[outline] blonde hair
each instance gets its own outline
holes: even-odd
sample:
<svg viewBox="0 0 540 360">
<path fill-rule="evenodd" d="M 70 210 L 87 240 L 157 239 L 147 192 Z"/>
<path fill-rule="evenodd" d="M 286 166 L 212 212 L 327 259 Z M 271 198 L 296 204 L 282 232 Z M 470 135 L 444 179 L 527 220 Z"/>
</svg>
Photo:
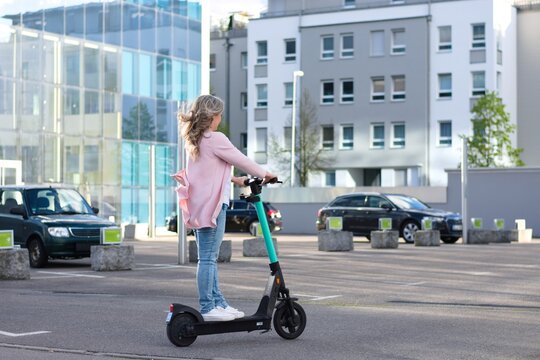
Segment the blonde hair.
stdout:
<svg viewBox="0 0 540 360">
<path fill-rule="evenodd" d="M 181 133 L 186 143 L 186 148 L 189 154 L 193 159 L 197 159 L 200 153 L 200 142 L 204 133 L 209 129 L 215 115 L 218 115 L 222 113 L 224 109 L 224 103 L 220 98 L 210 95 L 200 95 L 191 106 L 191 110 L 185 113 L 180 112 L 178 115 L 178 119 L 181 123 L 182 129 Z"/>
</svg>

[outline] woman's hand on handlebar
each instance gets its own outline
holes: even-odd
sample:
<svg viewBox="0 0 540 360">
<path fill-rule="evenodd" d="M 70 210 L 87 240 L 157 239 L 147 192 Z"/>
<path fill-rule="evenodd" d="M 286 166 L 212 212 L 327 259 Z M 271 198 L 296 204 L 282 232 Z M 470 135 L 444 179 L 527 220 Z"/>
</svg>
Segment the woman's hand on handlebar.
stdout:
<svg viewBox="0 0 540 360">
<path fill-rule="evenodd" d="M 275 183 L 278 179 L 279 178 L 275 175 L 271 173 L 267 172 L 263 180 L 262 184 L 273 183 Z"/>
</svg>

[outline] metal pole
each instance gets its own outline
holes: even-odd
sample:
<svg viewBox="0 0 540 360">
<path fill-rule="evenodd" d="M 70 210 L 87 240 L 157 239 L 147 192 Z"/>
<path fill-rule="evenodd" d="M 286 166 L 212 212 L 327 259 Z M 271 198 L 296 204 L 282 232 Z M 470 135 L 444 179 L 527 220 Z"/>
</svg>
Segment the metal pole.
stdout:
<svg viewBox="0 0 540 360">
<path fill-rule="evenodd" d="M 149 238 L 155 238 L 155 227 L 156 229 L 155 220 L 155 206 L 156 194 L 155 171 L 155 145 L 150 145 L 149 158 L 150 177 L 149 205 L 149 215 L 148 234 Z"/>
<path fill-rule="evenodd" d="M 187 263 L 188 261 L 186 233 L 181 210 L 179 206 L 178 201 L 176 201 L 177 224 L 178 246 L 178 264 L 182 265 Z M 184 141 L 181 135 L 181 128 L 179 123 L 178 128 L 178 156 L 179 164 L 178 168 L 181 169 L 185 168 L 186 161 L 185 160 L 185 156 Z M 184 108 L 179 106 L 178 111 L 184 112 Z"/>
<path fill-rule="evenodd" d="M 294 186 L 295 180 L 295 139 L 296 133 L 295 135 L 296 125 L 296 99 L 297 101 L 296 88 L 297 78 L 304 75 L 303 71 L 293 71 L 293 88 L 292 109 L 292 113 L 291 136 L 291 153 L 290 176 L 290 187 Z"/>
<path fill-rule="evenodd" d="M 467 174 L 468 172 L 468 153 L 467 138 L 462 138 L 462 151 L 461 174 L 461 201 L 462 211 L 462 234 L 463 244 L 468 244 L 468 213 L 467 208 L 468 188 L 467 190 L 468 184 Z"/>
</svg>

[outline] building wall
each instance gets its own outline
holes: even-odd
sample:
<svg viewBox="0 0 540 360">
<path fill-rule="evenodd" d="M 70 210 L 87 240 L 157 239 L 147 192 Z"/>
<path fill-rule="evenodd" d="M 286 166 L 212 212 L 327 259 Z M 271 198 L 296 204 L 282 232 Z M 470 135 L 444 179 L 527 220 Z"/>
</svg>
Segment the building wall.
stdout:
<svg viewBox="0 0 540 360">
<path fill-rule="evenodd" d="M 32 8 L 22 14 L 2 15 L 0 45 L 0 159 L 21 161 L 23 183 L 62 183 L 74 186 L 95 206 L 101 208 L 100 216 L 114 216 L 117 223 L 148 222 L 154 207 L 157 226 L 163 226 L 167 215 L 176 209 L 175 183 L 169 176 L 178 169 L 178 131 L 176 115 L 179 104 L 193 100 L 201 91 L 201 71 L 207 60 L 202 61 L 204 29 L 200 3 L 173 1 L 149 6 L 114 0 L 114 2 L 89 2 L 67 7 L 57 7 L 43 10 Z"/>
<path fill-rule="evenodd" d="M 538 99 L 540 99 L 540 71 L 537 66 L 540 60 L 540 46 L 538 46 L 538 35 L 540 32 L 540 6 L 530 7 L 532 8 L 525 7 L 519 10 L 517 16 L 517 59 L 518 63 L 517 70 L 517 84 L 518 82 L 517 95 L 518 110 L 517 119 L 518 126 L 517 135 L 517 145 L 525 150 L 521 157 L 527 166 L 540 166 L 540 144 L 538 141 L 538 134 L 540 134 L 540 126 L 538 106 Z"/>
</svg>

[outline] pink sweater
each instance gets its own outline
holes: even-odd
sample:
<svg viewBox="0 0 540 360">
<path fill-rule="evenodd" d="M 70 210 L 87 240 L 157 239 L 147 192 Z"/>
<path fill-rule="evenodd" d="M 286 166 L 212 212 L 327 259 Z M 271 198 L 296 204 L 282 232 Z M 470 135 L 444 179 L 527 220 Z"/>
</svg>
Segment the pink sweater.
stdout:
<svg viewBox="0 0 540 360">
<path fill-rule="evenodd" d="M 185 225 L 190 228 L 196 229 L 216 226 L 216 219 L 222 207 L 223 192 L 226 184 L 231 181 L 231 165 L 237 167 L 251 175 L 263 178 L 266 172 L 263 168 L 240 152 L 223 133 L 209 131 L 204 134 L 201 140 L 199 158 L 195 160 L 188 156 L 188 161 L 187 169 L 180 170 L 174 177 L 180 184 L 176 190 Z"/>
</svg>

